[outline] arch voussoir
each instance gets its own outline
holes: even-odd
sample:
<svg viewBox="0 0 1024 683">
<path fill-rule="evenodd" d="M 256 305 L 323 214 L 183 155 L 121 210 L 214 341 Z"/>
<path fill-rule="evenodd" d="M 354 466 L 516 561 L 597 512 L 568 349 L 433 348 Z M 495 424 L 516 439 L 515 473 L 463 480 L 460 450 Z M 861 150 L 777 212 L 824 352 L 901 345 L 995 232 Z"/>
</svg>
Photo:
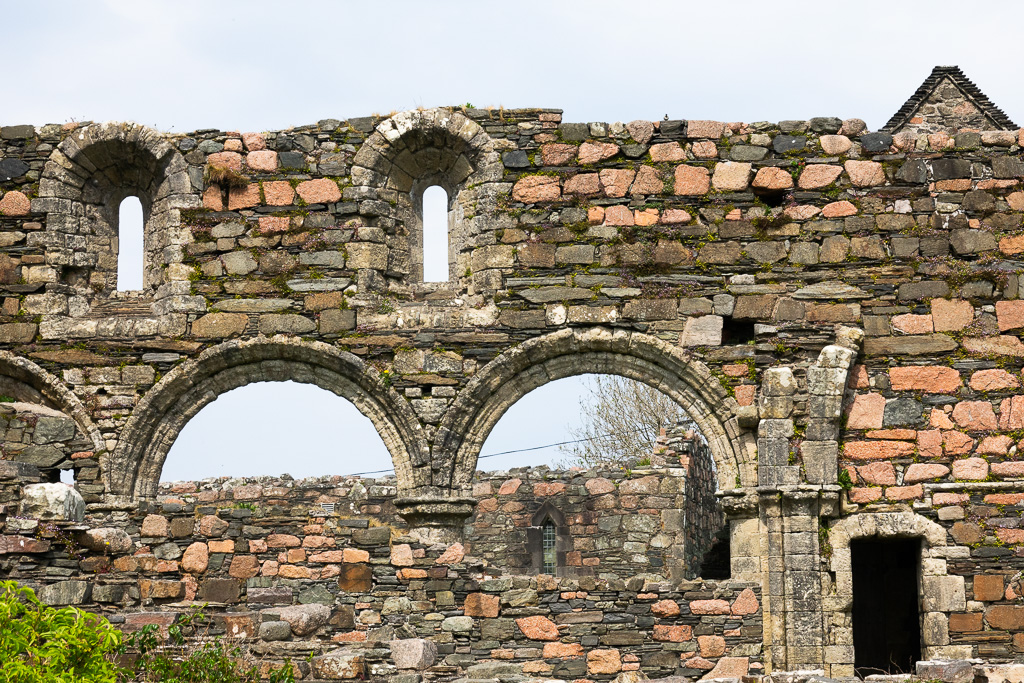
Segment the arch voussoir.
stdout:
<svg viewBox="0 0 1024 683">
<path fill-rule="evenodd" d="M 246 341 L 230 341 L 211 348 L 195 359 L 183 363 L 169 373 L 142 399 L 123 430 L 119 444 L 106 468 L 107 491 L 115 498 L 146 499 L 153 497 L 166 456 L 184 425 L 205 406 L 227 391 L 255 382 L 289 380 L 316 385 L 349 400 L 373 423 L 392 457 L 400 491 L 406 491 L 424 485 L 427 457 L 420 423 L 409 405 L 392 389 L 381 384 L 378 376 L 357 357 L 327 344 L 279 336 L 269 339 L 262 337 Z"/>
<path fill-rule="evenodd" d="M 479 371 L 460 393 L 443 417 L 434 440 L 434 466 L 444 480 L 435 480 L 436 484 L 460 490 L 471 480 L 481 448 L 492 428 L 509 407 L 532 390 L 549 382 L 575 375 L 591 373 L 613 374 L 646 383 L 671 397 L 691 415 L 707 438 L 716 462 L 720 490 L 754 485 L 756 478 L 755 444 L 752 435 L 741 430 L 734 410 L 739 406 L 706 367 L 680 349 L 655 338 L 635 332 L 596 327 L 585 329 L 564 329 L 528 341 L 500 355 Z"/>
</svg>

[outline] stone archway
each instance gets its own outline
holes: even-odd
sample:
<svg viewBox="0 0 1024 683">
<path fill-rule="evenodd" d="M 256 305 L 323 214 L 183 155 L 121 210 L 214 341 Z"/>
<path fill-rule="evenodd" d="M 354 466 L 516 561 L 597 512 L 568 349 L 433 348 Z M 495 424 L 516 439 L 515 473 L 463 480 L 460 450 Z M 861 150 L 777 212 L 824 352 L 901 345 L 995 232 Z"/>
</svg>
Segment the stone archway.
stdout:
<svg viewBox="0 0 1024 683">
<path fill-rule="evenodd" d="M 450 485 L 453 492 L 463 491 L 472 479 L 480 450 L 490 431 L 509 407 L 532 390 L 557 379 L 588 373 L 612 374 L 643 382 L 671 397 L 690 414 L 707 440 L 717 468 L 718 489 L 722 491 L 756 485 L 756 449 L 753 435 L 741 429 L 735 411 L 738 405 L 706 367 L 681 349 L 648 335 L 599 327 L 584 330 L 566 329 L 530 340 L 505 352 L 486 365 L 465 387 L 443 416 L 434 441 L 434 467 L 446 480 L 434 480 L 437 486 Z"/>
<path fill-rule="evenodd" d="M 851 618 L 854 597 L 851 541 L 870 538 L 891 539 L 921 539 L 921 563 L 918 574 L 921 617 L 922 655 L 924 659 L 943 658 L 959 659 L 970 657 L 970 648 L 949 645 L 948 622 L 949 613 L 965 610 L 965 577 L 947 574 L 946 557 L 950 556 L 946 531 L 941 525 L 906 509 L 886 512 L 863 512 L 840 520 L 829 528 L 831 586 L 825 586 L 823 631 L 828 639 L 824 646 L 830 653 L 826 675 L 837 676 L 853 675 L 854 653 Z"/>
<path fill-rule="evenodd" d="M 406 228 L 392 246 L 389 273 L 407 277 L 409 283 L 423 283 L 423 242 L 422 199 L 424 190 L 433 185 L 441 186 L 448 195 L 449 282 L 458 282 L 468 272 L 474 271 L 471 256 L 475 236 L 487 228 L 476 215 L 488 215 L 495 206 L 498 193 L 492 186 L 502 180 L 504 168 L 493 141 L 480 125 L 455 110 L 437 108 L 402 112 L 381 122 L 355 155 L 351 178 L 356 185 L 395 205 L 397 216 Z"/>
<path fill-rule="evenodd" d="M 81 431 L 91 443 L 94 450 L 98 453 L 105 451 L 105 442 L 98 429 L 94 424 L 86 408 L 75 394 L 65 386 L 62 381 L 33 362 L 8 351 L 0 351 L 0 377 L 14 382 L 3 382 L 3 393 L 11 392 L 13 398 L 30 403 L 37 403 L 59 410 L 75 421 Z"/>
<path fill-rule="evenodd" d="M 33 208 L 47 213 L 47 262 L 62 265 L 62 280 L 90 298 L 96 292 L 112 293 L 116 290 L 118 209 L 121 201 L 128 196 L 137 196 L 142 204 L 144 217 L 144 237 L 143 291 L 152 297 L 160 285 L 176 280 L 187 283 L 188 271 L 181 266 L 184 246 L 190 240 L 189 231 L 181 226 L 180 209 L 197 208 L 200 204 L 198 193 L 194 192 L 184 159 L 175 147 L 156 131 L 134 123 L 103 123 L 86 127 L 65 138 L 51 154 L 44 168 L 40 182 L 39 195 Z"/>
<path fill-rule="evenodd" d="M 393 389 L 382 384 L 377 374 L 356 356 L 326 344 L 279 336 L 223 343 L 176 367 L 143 397 L 124 428 L 117 448 L 111 457 L 105 473 L 109 493 L 116 498 L 147 499 L 155 496 L 161 470 L 167 454 L 184 425 L 206 405 L 223 393 L 254 382 L 289 380 L 316 385 L 349 400 L 373 423 L 392 457 L 400 491 L 409 491 L 424 483 L 429 476 L 429 457 L 422 436 L 422 428 L 411 408 Z"/>
</svg>

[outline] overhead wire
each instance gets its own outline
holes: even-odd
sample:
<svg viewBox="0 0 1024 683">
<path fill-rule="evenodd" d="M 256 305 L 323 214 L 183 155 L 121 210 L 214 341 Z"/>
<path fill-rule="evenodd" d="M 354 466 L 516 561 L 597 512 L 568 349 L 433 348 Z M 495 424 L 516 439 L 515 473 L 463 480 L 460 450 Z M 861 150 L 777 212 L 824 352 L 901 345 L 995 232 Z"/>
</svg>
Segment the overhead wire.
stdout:
<svg viewBox="0 0 1024 683">
<path fill-rule="evenodd" d="M 540 450 L 557 446 L 567 445 L 577 443 L 630 434 L 640 433 L 643 430 L 633 430 L 629 431 L 612 433 L 579 439 L 552 443 L 540 446 L 511 450 L 479 456 L 478 460 L 500 456 Z M 349 473 L 341 476 L 360 476 L 372 474 L 381 474 L 395 471 L 392 468 L 383 470 Z"/>
</svg>

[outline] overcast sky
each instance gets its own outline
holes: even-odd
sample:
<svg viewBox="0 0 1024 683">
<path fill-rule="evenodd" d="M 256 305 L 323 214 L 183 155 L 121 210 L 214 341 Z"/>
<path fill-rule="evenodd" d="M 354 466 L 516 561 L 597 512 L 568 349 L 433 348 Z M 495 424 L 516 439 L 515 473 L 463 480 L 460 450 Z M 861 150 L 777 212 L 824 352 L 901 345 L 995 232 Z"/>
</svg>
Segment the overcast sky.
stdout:
<svg viewBox="0 0 1024 683">
<path fill-rule="evenodd" d="M 563 108 L 566 122 L 680 118 L 752 122 L 830 116 L 862 118 L 876 130 L 902 105 L 936 64 L 957 64 L 1013 121 L 1024 122 L 1024 91 L 1019 85 L 1024 41 L 1019 40 L 1020 2 L 764 2 L 603 1 L 518 0 L 513 2 L 395 0 L 370 2 L 146 1 L 66 2 L 3 2 L 4 87 L 0 99 L 0 125 L 129 119 L 175 133 L 203 128 L 258 131 L 419 107 L 450 105 Z M 339 417 L 347 403 L 313 387 L 254 385 L 226 395 L 206 408 L 190 423 L 169 456 L 165 479 L 288 471 L 295 476 L 363 471 L 388 467 L 378 438 L 353 408 Z M 534 392 L 511 410 L 485 445 L 485 454 L 565 439 L 567 422 L 578 418 L 579 381 L 568 380 Z M 545 451 L 516 464 L 543 463 Z M 510 466 L 495 457 L 488 466 Z"/>
</svg>

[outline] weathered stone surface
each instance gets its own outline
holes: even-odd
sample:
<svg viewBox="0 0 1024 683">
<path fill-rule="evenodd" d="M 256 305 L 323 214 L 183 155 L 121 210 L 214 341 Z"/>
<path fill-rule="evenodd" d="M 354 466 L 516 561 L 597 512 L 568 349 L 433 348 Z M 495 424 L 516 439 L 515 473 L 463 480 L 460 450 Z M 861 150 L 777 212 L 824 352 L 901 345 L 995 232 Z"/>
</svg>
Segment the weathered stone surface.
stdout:
<svg viewBox="0 0 1024 683">
<path fill-rule="evenodd" d="M 550 641 L 558 640 L 559 634 L 557 626 L 549 619 L 543 616 L 530 616 L 515 619 L 515 623 L 523 634 L 531 640 Z"/>
<path fill-rule="evenodd" d="M 706 674 L 699 680 L 704 680 L 728 678 L 739 678 L 747 675 L 749 668 L 749 657 L 722 657 L 710 672 Z"/>
<path fill-rule="evenodd" d="M 996 418 L 992 408 L 992 404 L 987 401 L 960 401 L 954 408 L 952 416 L 957 425 L 965 429 L 973 431 L 982 430 L 994 430 L 997 426 Z"/>
<path fill-rule="evenodd" d="M 674 193 L 677 195 L 702 195 L 708 192 L 710 188 L 710 176 L 707 168 L 685 165 L 681 165 L 676 168 L 674 178 Z"/>
<path fill-rule="evenodd" d="M 301 605 L 296 605 L 280 608 L 274 608 L 264 611 L 277 615 L 279 619 L 288 623 L 293 633 L 298 636 L 306 636 L 313 633 L 326 624 L 331 612 L 330 608 L 322 604 L 316 603 Z"/>
<path fill-rule="evenodd" d="M 248 321 L 248 315 L 237 313 L 210 313 L 198 319 L 192 323 L 192 335 L 199 338 L 223 338 L 237 335 L 243 332 Z"/>
<path fill-rule="evenodd" d="M 289 623 L 284 621 L 263 621 L 259 627 L 258 636 L 263 640 L 272 642 L 277 641 L 284 641 L 291 638 L 291 628 Z"/>
<path fill-rule="evenodd" d="M 847 417 L 847 428 L 852 429 L 881 429 L 886 401 L 885 396 L 875 393 L 857 395 L 851 407 Z"/>
<path fill-rule="evenodd" d="M 197 574 L 206 571 L 209 561 L 209 548 L 207 544 L 202 542 L 196 542 L 189 545 L 181 556 L 181 567 L 183 571 Z"/>
<path fill-rule="evenodd" d="M 399 669 L 408 669 L 420 671 L 430 668 L 437 661 L 438 651 L 436 644 L 430 640 L 419 638 L 409 638 L 400 640 L 394 640 L 389 643 L 392 660 Z"/>
<path fill-rule="evenodd" d="M 363 678 L 365 669 L 363 654 L 356 652 L 351 652 L 343 648 L 339 648 L 313 658 L 310 663 L 313 674 L 318 678 L 328 680 L 338 680 L 359 679 Z"/>
<path fill-rule="evenodd" d="M 922 355 L 943 353 L 955 350 L 957 346 L 956 342 L 949 337 L 941 334 L 932 334 L 930 335 L 918 335 L 902 337 L 870 337 L 864 340 L 864 351 L 867 356 Z"/>
<path fill-rule="evenodd" d="M 833 165 L 821 164 L 808 164 L 800 174 L 798 184 L 801 189 L 816 189 L 829 186 L 843 173 L 843 167 Z"/>
<path fill-rule="evenodd" d="M 780 168 L 774 167 L 764 167 L 758 170 L 753 181 L 753 187 L 771 190 L 785 190 L 793 187 L 793 177 L 786 171 Z"/>
<path fill-rule="evenodd" d="M 852 184 L 856 187 L 870 187 L 885 184 L 885 175 L 881 164 L 876 162 L 868 161 L 859 161 L 851 160 L 844 163 L 844 167 L 851 180 Z"/>
<path fill-rule="evenodd" d="M 726 161 L 718 163 L 715 167 L 712 182 L 714 189 L 722 191 L 742 191 L 748 188 L 750 180 L 751 164 L 747 163 Z M 677 192 L 677 194 L 693 194 L 691 193 Z"/>
<path fill-rule="evenodd" d="M 47 585 L 37 591 L 37 596 L 42 603 L 51 606 L 79 605 L 85 603 L 90 590 L 90 584 L 85 581 L 75 580 L 66 580 Z"/>
<path fill-rule="evenodd" d="M 622 663 L 620 654 L 618 650 L 610 649 L 594 649 L 587 653 L 587 669 L 588 673 L 597 675 L 604 674 L 615 674 L 622 670 Z"/>
<path fill-rule="evenodd" d="M 492 618 L 497 617 L 499 613 L 499 596 L 482 593 L 472 593 L 466 597 L 466 599 L 463 610 L 466 616 Z"/>
<path fill-rule="evenodd" d="M 122 529 L 110 527 L 104 527 L 87 530 L 82 537 L 82 545 L 91 550 L 97 552 L 107 552 L 115 554 L 122 554 L 130 552 L 134 546 L 130 536 Z"/>
<path fill-rule="evenodd" d="M 31 205 L 29 199 L 22 192 L 15 190 L 5 192 L 0 200 L 0 215 L 5 216 L 25 216 L 29 214 Z"/>
<path fill-rule="evenodd" d="M 550 176 L 526 176 L 518 181 L 513 188 L 513 198 L 517 201 L 528 203 L 533 203 L 553 201 L 562 196 L 558 178 Z"/>
<path fill-rule="evenodd" d="M 54 483 L 26 484 L 22 490 L 20 505 L 20 516 L 40 520 L 83 521 L 85 512 L 85 502 L 80 493 L 73 488 L 65 484 Z"/>
<path fill-rule="evenodd" d="M 904 484 L 913 484 L 942 478 L 949 474 L 950 470 L 947 466 L 938 464 L 929 464 L 915 463 L 908 466 L 904 474 L 903 481 Z"/>
<path fill-rule="evenodd" d="M 688 318 L 685 324 L 680 343 L 684 346 L 716 346 L 722 343 L 723 320 L 722 316 L 707 315 Z"/>
<path fill-rule="evenodd" d="M 905 366 L 901 367 L 890 368 L 889 373 L 892 389 L 897 391 L 908 390 L 916 390 L 931 393 L 956 393 L 962 385 L 960 374 L 954 368 L 927 366 Z"/>
</svg>

